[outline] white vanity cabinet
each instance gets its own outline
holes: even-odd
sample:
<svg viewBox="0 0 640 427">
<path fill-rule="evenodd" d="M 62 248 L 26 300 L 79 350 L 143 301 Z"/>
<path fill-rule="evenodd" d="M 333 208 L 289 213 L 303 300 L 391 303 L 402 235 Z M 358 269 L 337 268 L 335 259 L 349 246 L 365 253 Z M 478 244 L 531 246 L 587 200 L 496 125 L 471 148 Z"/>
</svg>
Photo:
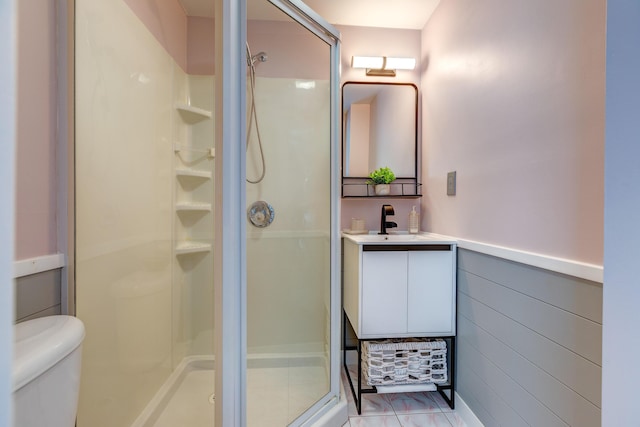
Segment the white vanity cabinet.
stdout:
<svg viewBox="0 0 640 427">
<path fill-rule="evenodd" d="M 455 307 L 456 285 L 455 279 L 456 257 L 456 242 L 445 238 L 434 238 L 408 241 L 360 241 L 356 238 L 344 238 L 344 310 L 359 339 L 411 337 L 455 336 Z"/>
</svg>

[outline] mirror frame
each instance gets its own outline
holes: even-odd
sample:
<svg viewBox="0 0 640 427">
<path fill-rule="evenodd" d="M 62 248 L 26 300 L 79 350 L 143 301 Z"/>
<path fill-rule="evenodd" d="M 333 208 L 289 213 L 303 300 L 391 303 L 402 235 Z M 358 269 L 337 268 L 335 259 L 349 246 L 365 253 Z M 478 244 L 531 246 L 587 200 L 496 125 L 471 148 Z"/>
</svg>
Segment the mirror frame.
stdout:
<svg viewBox="0 0 640 427">
<path fill-rule="evenodd" d="M 415 92 L 414 103 L 414 176 L 397 176 L 396 180 L 418 180 L 418 160 L 419 156 L 418 137 L 418 89 L 416 85 L 412 83 L 378 82 L 356 81 L 347 81 L 342 86 L 341 95 L 341 172 L 343 184 L 345 180 L 357 180 L 368 179 L 368 176 L 344 176 L 345 166 L 345 138 L 344 134 L 345 128 L 344 111 L 344 93 L 346 85 L 369 85 L 392 86 L 408 86 L 413 88 Z"/>
</svg>

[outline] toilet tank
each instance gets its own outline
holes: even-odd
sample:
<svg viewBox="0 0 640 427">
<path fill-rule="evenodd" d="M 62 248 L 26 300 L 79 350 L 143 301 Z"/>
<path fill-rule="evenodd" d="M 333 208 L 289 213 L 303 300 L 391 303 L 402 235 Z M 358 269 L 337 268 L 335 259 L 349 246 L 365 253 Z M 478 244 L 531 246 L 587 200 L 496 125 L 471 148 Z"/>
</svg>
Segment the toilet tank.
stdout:
<svg viewBox="0 0 640 427">
<path fill-rule="evenodd" d="M 44 426 L 53 427 L 73 427 L 75 423 L 80 382 L 81 346 L 85 333 L 84 325 L 79 319 L 69 316 L 49 316 L 20 323 L 14 326 L 13 400 L 14 404 L 14 427 Z"/>
</svg>

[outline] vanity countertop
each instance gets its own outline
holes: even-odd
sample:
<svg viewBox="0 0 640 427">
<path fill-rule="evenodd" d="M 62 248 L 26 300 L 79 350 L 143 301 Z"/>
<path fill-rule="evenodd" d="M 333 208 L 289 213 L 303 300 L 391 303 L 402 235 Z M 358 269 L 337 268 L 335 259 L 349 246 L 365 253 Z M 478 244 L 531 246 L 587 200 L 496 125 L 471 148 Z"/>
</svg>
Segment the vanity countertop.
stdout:
<svg viewBox="0 0 640 427">
<path fill-rule="evenodd" d="M 360 245 L 376 245 L 380 244 L 397 245 L 413 245 L 456 244 L 457 240 L 449 236 L 432 233 L 420 233 L 416 234 L 400 233 L 391 233 L 387 235 L 371 234 L 350 234 L 342 232 L 344 238 Z"/>
</svg>

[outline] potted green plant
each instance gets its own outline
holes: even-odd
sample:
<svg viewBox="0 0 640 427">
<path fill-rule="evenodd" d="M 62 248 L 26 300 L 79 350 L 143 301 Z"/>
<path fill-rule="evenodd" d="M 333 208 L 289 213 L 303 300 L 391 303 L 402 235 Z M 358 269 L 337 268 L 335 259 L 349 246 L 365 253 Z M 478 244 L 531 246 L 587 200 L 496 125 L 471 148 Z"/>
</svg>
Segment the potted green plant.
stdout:
<svg viewBox="0 0 640 427">
<path fill-rule="evenodd" d="M 376 196 L 377 195 L 388 195 L 390 192 L 390 183 L 396 179 L 395 175 L 392 170 L 388 167 L 380 167 L 380 168 L 370 173 L 367 183 L 374 186 Z"/>
</svg>

